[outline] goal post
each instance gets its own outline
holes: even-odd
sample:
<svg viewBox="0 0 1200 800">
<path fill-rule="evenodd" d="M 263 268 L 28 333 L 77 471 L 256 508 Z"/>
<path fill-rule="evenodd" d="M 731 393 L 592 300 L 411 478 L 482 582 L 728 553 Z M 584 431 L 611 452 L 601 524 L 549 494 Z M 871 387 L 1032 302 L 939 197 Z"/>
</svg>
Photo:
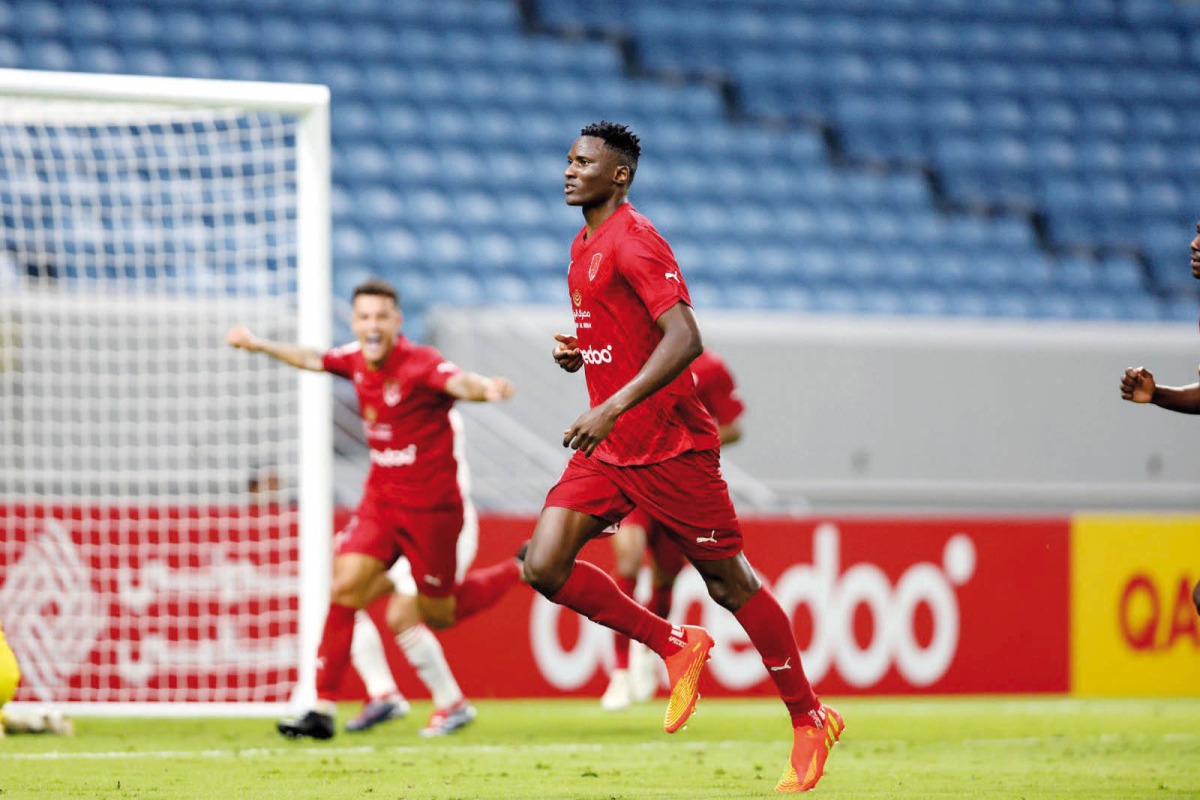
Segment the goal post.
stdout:
<svg viewBox="0 0 1200 800">
<path fill-rule="evenodd" d="M 225 330 L 239 322 L 264 335 L 326 348 L 331 334 L 329 92 L 325 86 L 0 70 L 0 621 L 25 673 L 17 701 L 63 703 L 78 713 L 190 715 L 276 713 L 313 683 L 316 648 L 328 598 L 332 504 L 331 394 L 328 376 L 296 370 L 225 346 Z"/>
</svg>

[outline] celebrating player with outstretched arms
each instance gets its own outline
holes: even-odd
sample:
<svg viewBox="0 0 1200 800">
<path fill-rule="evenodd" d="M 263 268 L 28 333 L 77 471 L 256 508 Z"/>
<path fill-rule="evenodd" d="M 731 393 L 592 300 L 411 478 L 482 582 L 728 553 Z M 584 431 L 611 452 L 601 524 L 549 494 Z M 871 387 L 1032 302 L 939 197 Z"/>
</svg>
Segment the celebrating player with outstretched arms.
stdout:
<svg viewBox="0 0 1200 800">
<path fill-rule="evenodd" d="M 352 521 L 336 536 L 330 604 L 318 652 L 317 706 L 298 718 L 281 720 L 277 728 L 285 735 L 327 739 L 333 735 L 334 695 L 349 661 L 356 612 L 392 587 L 384 573 L 402 554 L 408 559 L 417 588 L 416 606 L 420 621 L 439 630 L 491 605 L 520 579 L 520 566 L 516 559 L 467 573 L 461 581 L 456 579 L 456 542 L 463 526 L 464 506 L 458 482 L 450 411 L 455 401 L 498 402 L 513 396 L 514 388 L 507 379 L 468 373 L 430 347 L 415 344 L 401 335 L 402 316 L 395 288 L 383 281 L 371 280 L 357 287 L 353 293 L 351 325 L 357 341 L 326 351 L 260 339 L 241 326 L 230 329 L 226 340 L 231 346 L 265 354 L 297 368 L 329 372 L 354 382 L 372 461 L 361 503 Z"/>
</svg>

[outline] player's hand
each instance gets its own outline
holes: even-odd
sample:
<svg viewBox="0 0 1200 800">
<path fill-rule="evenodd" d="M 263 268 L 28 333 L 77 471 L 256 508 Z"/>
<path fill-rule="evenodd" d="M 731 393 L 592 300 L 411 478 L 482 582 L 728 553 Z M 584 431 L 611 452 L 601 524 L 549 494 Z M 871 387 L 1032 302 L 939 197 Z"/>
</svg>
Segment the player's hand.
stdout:
<svg viewBox="0 0 1200 800">
<path fill-rule="evenodd" d="M 604 404 L 589 410 L 579 417 L 571 427 L 564 431 L 563 446 L 582 451 L 585 456 L 590 456 L 605 438 L 609 435 L 617 420 L 617 415 L 608 410 Z"/>
<path fill-rule="evenodd" d="M 1153 375 L 1143 367 L 1127 368 L 1121 380 L 1121 395 L 1124 400 L 1140 403 L 1150 403 L 1154 395 L 1156 384 Z"/>
<path fill-rule="evenodd" d="M 231 328 L 227 334 L 226 339 L 227 344 L 236 348 L 243 349 L 253 352 L 257 352 L 260 348 L 259 340 L 244 326 L 239 325 Z"/>
<path fill-rule="evenodd" d="M 578 346 L 576 337 L 555 333 L 555 339 L 560 343 L 554 348 L 553 355 L 554 359 L 561 368 L 572 373 L 579 370 L 583 365 L 583 356 Z"/>
<path fill-rule="evenodd" d="M 506 400 L 514 395 L 515 391 L 515 386 L 508 379 L 501 377 L 493 377 L 489 380 L 485 390 L 485 401 L 490 402 L 496 402 Z"/>
</svg>

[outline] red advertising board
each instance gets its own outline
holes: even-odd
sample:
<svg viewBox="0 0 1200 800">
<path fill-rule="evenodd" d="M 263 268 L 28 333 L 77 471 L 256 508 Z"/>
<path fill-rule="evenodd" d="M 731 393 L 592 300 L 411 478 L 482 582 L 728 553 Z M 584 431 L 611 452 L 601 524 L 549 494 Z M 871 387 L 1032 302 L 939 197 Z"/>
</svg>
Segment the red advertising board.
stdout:
<svg viewBox="0 0 1200 800">
<path fill-rule="evenodd" d="M 1069 687 L 1068 638 L 1069 610 L 1068 521 L 1064 519 L 896 518 L 744 519 L 747 555 L 790 615 L 809 676 L 820 691 L 833 694 L 982 693 L 1066 692 Z M 465 692 L 474 697 L 598 696 L 606 686 L 610 633 L 520 586 L 493 608 L 440 635 L 448 658 Z M 687 570 L 678 581 L 672 618 L 706 626 L 718 641 L 701 686 L 705 695 L 774 695 L 774 687 L 734 617 L 711 602 L 695 570 Z M 533 519 L 484 517 L 476 565 L 486 565 L 510 556 L 532 529 Z M 389 648 L 402 689 L 419 698 L 424 692 L 389 640 Z M 581 556 L 608 569 L 612 563 L 608 541 L 589 543 Z M 351 681 L 346 688 L 354 696 L 361 688 Z"/>
<path fill-rule="evenodd" d="M 0 505 L 0 615 L 25 672 L 20 698 L 101 701 L 285 701 L 297 676 L 297 543 L 294 513 L 286 509 L 43 508 Z M 807 672 L 819 691 L 834 694 L 1062 692 L 1069 690 L 1069 521 L 1065 519 L 809 518 L 744 520 L 747 554 L 791 618 Z M 459 682 L 471 697 L 599 696 L 606 684 L 612 634 L 520 585 L 494 607 L 439 635 Z M 706 626 L 718 642 L 701 687 L 709 695 L 774 695 L 765 671 L 734 617 L 710 601 L 698 574 L 689 569 L 678 580 L 672 618 Z M 533 528 L 533 518 L 483 517 L 476 566 L 511 557 Z M 425 694 L 389 636 L 383 637 L 402 689 L 416 698 Z M 589 543 L 581 556 L 607 569 L 612 563 L 609 541 Z M 361 696 L 361 684 L 351 675 L 344 687 L 346 697 Z"/>
</svg>

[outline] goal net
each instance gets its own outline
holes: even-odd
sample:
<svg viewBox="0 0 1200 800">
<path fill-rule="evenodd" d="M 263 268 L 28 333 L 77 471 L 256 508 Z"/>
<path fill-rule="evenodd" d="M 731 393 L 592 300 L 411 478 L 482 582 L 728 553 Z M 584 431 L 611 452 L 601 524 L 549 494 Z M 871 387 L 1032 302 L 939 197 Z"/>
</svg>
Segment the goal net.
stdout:
<svg viewBox="0 0 1200 800">
<path fill-rule="evenodd" d="M 236 323 L 273 338 L 324 346 L 329 336 L 328 92 L 322 87 L 0 71 L 0 622 L 24 673 L 17 700 L 79 704 L 80 711 L 172 713 L 275 712 L 310 671 L 328 565 L 330 425 L 328 386 L 319 375 L 301 373 L 226 347 L 224 333 Z"/>
</svg>

